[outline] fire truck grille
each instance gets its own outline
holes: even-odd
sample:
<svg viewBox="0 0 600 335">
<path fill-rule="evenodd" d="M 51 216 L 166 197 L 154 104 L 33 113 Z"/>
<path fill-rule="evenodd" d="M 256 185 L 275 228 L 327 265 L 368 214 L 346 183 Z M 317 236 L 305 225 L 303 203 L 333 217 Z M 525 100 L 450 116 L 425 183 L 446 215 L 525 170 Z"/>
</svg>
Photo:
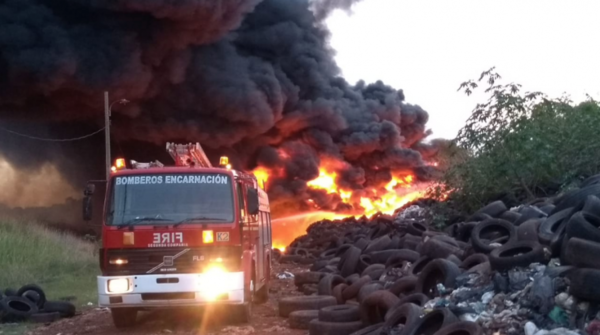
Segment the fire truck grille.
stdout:
<svg viewBox="0 0 600 335">
<path fill-rule="evenodd" d="M 236 270 L 240 268 L 241 262 L 241 247 L 229 247 L 182 248 L 131 249 L 113 249 L 107 250 L 104 262 L 104 272 L 106 276 L 121 275 L 167 274 L 182 273 L 200 273 L 207 264 L 212 260 L 220 257 L 222 265 L 231 270 Z M 118 259 L 123 260 L 122 264 L 110 264 L 111 259 L 113 262 Z"/>
</svg>

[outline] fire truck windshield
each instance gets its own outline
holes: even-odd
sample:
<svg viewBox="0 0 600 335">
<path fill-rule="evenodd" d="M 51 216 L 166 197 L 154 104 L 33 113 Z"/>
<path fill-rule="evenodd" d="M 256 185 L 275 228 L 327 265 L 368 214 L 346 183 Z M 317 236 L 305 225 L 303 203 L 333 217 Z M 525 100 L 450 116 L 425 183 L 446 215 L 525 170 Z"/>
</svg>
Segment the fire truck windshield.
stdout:
<svg viewBox="0 0 600 335">
<path fill-rule="evenodd" d="M 112 194 L 106 222 L 107 225 L 157 225 L 188 221 L 193 224 L 216 223 L 232 223 L 234 219 L 233 184 L 229 175 L 212 173 L 195 173 L 193 174 L 158 174 L 115 177 L 112 183 Z M 205 220 L 198 220 L 189 218 L 208 218 Z"/>
</svg>

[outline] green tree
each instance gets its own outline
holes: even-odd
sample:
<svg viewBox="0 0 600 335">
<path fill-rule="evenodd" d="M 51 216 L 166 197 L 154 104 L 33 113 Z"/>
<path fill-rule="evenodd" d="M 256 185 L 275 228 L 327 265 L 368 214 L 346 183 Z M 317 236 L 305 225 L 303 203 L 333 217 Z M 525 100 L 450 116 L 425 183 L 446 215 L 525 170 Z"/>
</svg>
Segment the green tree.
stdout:
<svg viewBox="0 0 600 335">
<path fill-rule="evenodd" d="M 482 81 L 488 84 L 484 92 L 490 96 L 486 102 L 477 104 L 472 113 L 454 141 L 457 149 L 447 157 L 448 164 L 441 182 L 432 194 L 450 194 L 450 199 L 467 212 L 475 210 L 493 199 L 503 196 L 521 201 L 549 195 L 585 177 L 600 172 L 600 157 L 596 154 L 600 148 L 600 105 L 591 98 L 575 106 L 568 98 L 551 99 L 541 92 L 522 92 L 521 84 L 499 84 L 501 77 L 494 68 L 483 72 L 478 81 L 470 80 L 463 83 L 458 87 L 468 95 L 478 88 Z"/>
</svg>

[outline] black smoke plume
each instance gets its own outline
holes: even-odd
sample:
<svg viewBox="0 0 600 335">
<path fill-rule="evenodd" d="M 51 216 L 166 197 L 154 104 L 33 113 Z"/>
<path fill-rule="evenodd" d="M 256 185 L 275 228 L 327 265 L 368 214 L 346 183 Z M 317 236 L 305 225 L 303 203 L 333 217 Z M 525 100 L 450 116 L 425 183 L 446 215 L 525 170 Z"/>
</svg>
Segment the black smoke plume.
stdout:
<svg viewBox="0 0 600 335">
<path fill-rule="evenodd" d="M 380 82 L 349 84 L 341 76 L 328 43 L 329 33 L 320 22 L 335 8 L 348 9 L 354 1 L 261 0 L 152 0 L 6 0 L 0 3 L 0 125 L 6 128 L 51 137 L 76 137 L 103 126 L 103 91 L 110 91 L 111 101 L 126 98 L 132 103 L 113 107 L 113 153 L 137 160 L 158 159 L 169 161 L 163 148 L 166 141 L 201 142 L 212 159 L 226 153 L 238 168 L 252 169 L 258 165 L 277 171 L 269 181 L 269 191 L 276 204 L 293 204 L 295 210 L 310 209 L 302 200 L 313 199 L 319 208 L 337 210 L 345 208 L 336 196 L 307 188 L 306 182 L 318 176 L 320 167 L 325 161 L 337 172 L 339 184 L 356 192 L 388 182 L 395 171 L 410 171 L 423 181 L 430 177 L 431 169 L 424 162 L 435 156 L 435 148 L 423 142 L 430 133 L 426 128 L 428 113 L 418 106 L 406 103 L 404 93 Z M 53 162 L 78 188 L 88 179 L 102 179 L 104 175 L 102 134 L 77 142 L 48 143 L 22 138 L 0 131 L 0 154 L 18 168 L 35 171 L 44 162 Z"/>
</svg>

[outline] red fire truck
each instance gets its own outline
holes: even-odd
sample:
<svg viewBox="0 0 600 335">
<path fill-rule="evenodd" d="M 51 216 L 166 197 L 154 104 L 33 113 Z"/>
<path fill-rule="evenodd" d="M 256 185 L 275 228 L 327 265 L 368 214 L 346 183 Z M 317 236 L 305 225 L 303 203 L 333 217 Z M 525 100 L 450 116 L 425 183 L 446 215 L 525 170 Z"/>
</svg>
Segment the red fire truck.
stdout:
<svg viewBox="0 0 600 335">
<path fill-rule="evenodd" d="M 175 161 L 175 166 L 168 167 L 157 161 L 146 163 L 117 159 L 107 182 L 104 204 L 100 258 L 101 275 L 97 279 L 99 306 L 110 308 L 114 324 L 119 328 L 134 326 L 138 311 L 150 309 L 200 306 L 212 304 L 225 304 L 240 314 L 244 322 L 248 320 L 252 304 L 268 300 L 268 285 L 270 276 L 272 243 L 270 209 L 267 194 L 259 185 L 256 176 L 231 168 L 227 157 L 221 157 L 219 167 L 213 167 L 199 144 L 181 144 L 167 143 L 166 149 Z M 91 220 L 94 182 L 89 182 L 84 192 L 83 215 L 86 222 Z"/>
</svg>

